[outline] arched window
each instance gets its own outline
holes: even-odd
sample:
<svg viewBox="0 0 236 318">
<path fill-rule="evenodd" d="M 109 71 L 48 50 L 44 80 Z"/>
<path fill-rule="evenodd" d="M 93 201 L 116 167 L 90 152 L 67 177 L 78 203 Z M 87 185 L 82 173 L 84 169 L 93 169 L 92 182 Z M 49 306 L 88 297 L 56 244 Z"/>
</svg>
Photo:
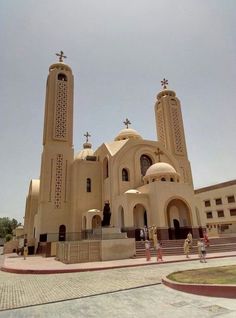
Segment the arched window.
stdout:
<svg viewBox="0 0 236 318">
<path fill-rule="evenodd" d="M 66 226 L 64 225 L 60 225 L 59 230 L 59 241 L 65 241 L 66 239 Z"/>
<path fill-rule="evenodd" d="M 104 158 L 103 163 L 103 173 L 104 179 L 108 178 L 109 177 L 109 173 L 108 160 L 107 158 Z"/>
<path fill-rule="evenodd" d="M 161 181 L 165 181 L 167 180 L 163 177 L 162 176 Z"/>
<path fill-rule="evenodd" d="M 129 181 L 129 174 L 127 169 L 123 168 L 122 171 L 122 181 Z"/>
<path fill-rule="evenodd" d="M 65 74 L 59 73 L 58 76 L 58 80 L 63 81 L 67 81 L 67 76 Z"/>
<path fill-rule="evenodd" d="M 174 182 L 174 179 L 172 178 L 169 179 L 171 180 L 169 181 Z"/>
<path fill-rule="evenodd" d="M 87 178 L 86 185 L 87 192 L 91 192 L 91 179 L 89 178 Z"/>
<path fill-rule="evenodd" d="M 152 165 L 152 161 L 150 157 L 146 155 L 142 155 L 140 158 L 141 174 L 143 176 L 145 175 L 148 168 Z"/>
</svg>

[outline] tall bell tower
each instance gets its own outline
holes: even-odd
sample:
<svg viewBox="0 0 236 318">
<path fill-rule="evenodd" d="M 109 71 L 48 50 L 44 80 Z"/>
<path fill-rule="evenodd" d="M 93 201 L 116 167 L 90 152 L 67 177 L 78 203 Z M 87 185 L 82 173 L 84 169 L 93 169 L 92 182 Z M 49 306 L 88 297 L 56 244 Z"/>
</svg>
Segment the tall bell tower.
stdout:
<svg viewBox="0 0 236 318">
<path fill-rule="evenodd" d="M 167 89 L 168 82 L 165 78 L 161 82 L 163 89 L 157 96 L 157 100 L 155 106 L 155 110 L 157 131 L 157 135 L 158 139 L 169 152 L 176 158 L 179 163 L 181 176 L 183 181 L 193 186 L 191 167 L 188 159 L 183 122 L 180 102 L 176 95 L 174 91 Z"/>
<path fill-rule="evenodd" d="M 72 163 L 74 155 L 73 146 L 73 76 L 71 68 L 62 61 L 65 57 L 61 50 L 60 54 L 56 54 L 59 58 L 59 62 L 52 64 L 49 68 L 49 72 L 47 80 L 43 138 L 43 149 L 41 161 L 40 186 L 39 199 L 39 207 L 37 219 L 38 226 L 36 230 L 36 238 L 47 237 L 49 230 L 58 233 L 61 225 L 67 232 L 68 228 L 69 201 L 70 185 L 69 181 L 70 175 L 70 167 Z"/>
</svg>

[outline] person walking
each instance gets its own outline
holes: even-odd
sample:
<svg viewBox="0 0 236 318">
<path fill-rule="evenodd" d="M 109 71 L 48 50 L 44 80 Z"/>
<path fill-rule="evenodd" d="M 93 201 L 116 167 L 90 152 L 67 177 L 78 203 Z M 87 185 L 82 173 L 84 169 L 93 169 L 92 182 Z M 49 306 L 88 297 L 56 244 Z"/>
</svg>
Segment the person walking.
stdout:
<svg viewBox="0 0 236 318">
<path fill-rule="evenodd" d="M 28 255 L 28 248 L 25 244 L 23 251 L 24 260 L 26 260 L 26 258 Z"/>
<path fill-rule="evenodd" d="M 150 244 L 150 243 L 147 239 L 145 242 L 145 249 L 146 261 L 150 261 L 151 259 Z"/>
<path fill-rule="evenodd" d="M 159 261 L 163 261 L 162 254 L 163 254 L 162 251 L 162 242 L 159 240 L 158 240 L 156 249 L 157 253 L 157 263 Z"/>
<path fill-rule="evenodd" d="M 204 263 L 208 262 L 206 260 L 206 247 L 204 239 L 201 239 L 198 246 L 199 246 L 200 258 L 200 262 L 204 262 Z"/>
<path fill-rule="evenodd" d="M 144 230 L 142 229 L 140 229 L 140 240 L 143 241 L 144 239 Z"/>
<path fill-rule="evenodd" d="M 193 240 L 192 233 L 189 231 L 187 235 L 187 238 L 190 242 L 190 249 L 191 249 L 193 244 Z"/>
<path fill-rule="evenodd" d="M 186 258 L 189 258 L 190 248 L 190 241 L 186 238 L 184 242 L 184 247 L 183 245 L 184 253 L 186 256 Z"/>
</svg>

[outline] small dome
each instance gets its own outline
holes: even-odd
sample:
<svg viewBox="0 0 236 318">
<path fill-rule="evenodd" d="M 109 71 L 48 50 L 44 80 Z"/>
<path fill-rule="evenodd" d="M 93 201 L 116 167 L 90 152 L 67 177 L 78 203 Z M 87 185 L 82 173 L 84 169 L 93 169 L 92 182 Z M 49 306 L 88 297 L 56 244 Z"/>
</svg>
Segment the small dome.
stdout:
<svg viewBox="0 0 236 318">
<path fill-rule="evenodd" d="M 130 189 L 125 192 L 126 193 L 138 194 L 142 193 L 139 191 L 134 189 Z"/>
<path fill-rule="evenodd" d="M 119 133 L 115 139 L 115 141 L 118 141 L 128 139 L 142 139 L 141 135 L 135 130 L 130 128 L 124 128 L 126 129 L 122 129 Z"/>
<path fill-rule="evenodd" d="M 93 152 L 91 143 L 86 142 L 86 143 L 83 144 L 83 150 L 82 150 L 75 156 L 75 160 L 85 160 L 87 156 L 93 156 L 94 154 L 94 150 Z"/>
<path fill-rule="evenodd" d="M 158 162 L 149 167 L 146 172 L 145 176 L 149 176 L 159 174 L 170 174 L 168 173 L 174 174 L 172 173 L 176 174 L 176 170 L 170 164 L 162 162 Z"/>
</svg>

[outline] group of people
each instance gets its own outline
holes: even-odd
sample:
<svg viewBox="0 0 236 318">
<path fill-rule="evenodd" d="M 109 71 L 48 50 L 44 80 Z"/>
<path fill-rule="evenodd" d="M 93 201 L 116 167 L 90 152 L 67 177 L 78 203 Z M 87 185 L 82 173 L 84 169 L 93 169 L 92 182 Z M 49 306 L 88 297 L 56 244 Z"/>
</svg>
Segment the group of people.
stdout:
<svg viewBox="0 0 236 318">
<path fill-rule="evenodd" d="M 151 239 L 153 241 L 153 245 L 156 252 L 157 261 L 163 261 L 162 254 L 162 244 L 161 240 L 158 240 L 157 233 L 157 229 L 155 225 L 152 225 L 154 226 L 147 228 L 145 225 L 143 229 L 140 229 L 140 239 L 145 241 L 145 248 L 146 260 L 149 261 L 151 260 L 151 245 L 150 241 Z"/>
<path fill-rule="evenodd" d="M 206 232 L 203 233 L 203 238 L 199 238 L 198 242 L 197 243 L 198 251 L 200 262 L 207 262 L 206 259 L 206 247 L 209 246 L 209 240 L 208 236 Z M 189 258 L 189 254 L 192 248 L 193 242 L 192 236 L 191 232 L 189 232 L 186 239 L 185 238 L 183 249 L 184 249 L 184 253 L 186 256 L 186 258 Z"/>
<path fill-rule="evenodd" d="M 156 252 L 157 261 L 163 261 L 162 244 L 161 240 L 158 239 L 157 230 L 158 229 L 154 226 L 147 228 L 145 225 L 144 228 L 140 229 L 140 239 L 145 241 L 145 248 L 146 260 L 149 261 L 151 260 L 151 245 L 150 240 L 154 241 L 153 242 L 154 249 Z M 198 251 L 200 262 L 202 262 L 206 263 L 206 247 L 209 246 L 209 241 L 208 236 L 206 232 L 204 232 L 203 238 L 199 238 L 198 242 L 197 243 Z M 192 234 L 193 233 L 189 232 L 184 242 L 184 246 L 183 247 L 186 258 L 189 258 L 189 255 L 193 246 L 193 239 Z"/>
</svg>

